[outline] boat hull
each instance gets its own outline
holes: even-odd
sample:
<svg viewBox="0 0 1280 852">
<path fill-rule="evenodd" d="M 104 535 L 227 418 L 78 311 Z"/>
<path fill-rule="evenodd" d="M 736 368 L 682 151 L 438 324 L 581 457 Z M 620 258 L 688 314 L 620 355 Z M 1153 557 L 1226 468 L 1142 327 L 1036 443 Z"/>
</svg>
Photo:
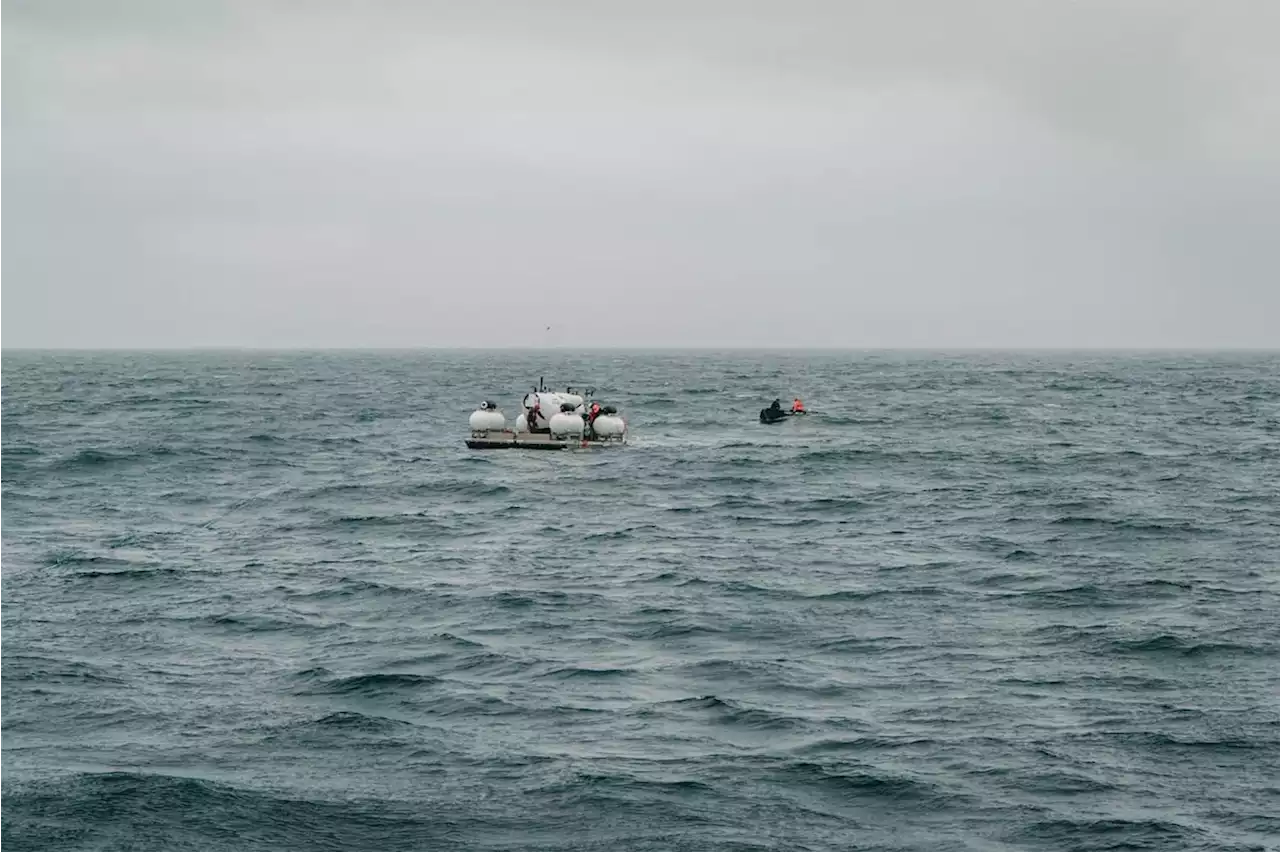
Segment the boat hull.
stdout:
<svg viewBox="0 0 1280 852">
<path fill-rule="evenodd" d="M 762 409 L 760 413 L 760 422 L 767 425 L 784 422 L 792 418 L 806 415 L 807 411 L 784 411 L 779 414 L 770 414 L 769 409 Z"/>
</svg>

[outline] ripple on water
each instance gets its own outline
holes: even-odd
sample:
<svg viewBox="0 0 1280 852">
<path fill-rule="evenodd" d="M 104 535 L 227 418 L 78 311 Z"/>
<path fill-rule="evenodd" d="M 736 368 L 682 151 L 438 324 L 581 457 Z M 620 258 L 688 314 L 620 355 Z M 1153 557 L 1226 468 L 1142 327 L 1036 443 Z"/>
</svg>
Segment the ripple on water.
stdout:
<svg viewBox="0 0 1280 852">
<path fill-rule="evenodd" d="M 628 415 L 635 444 L 611 453 L 471 453 L 462 446 L 471 399 L 513 400 L 531 382 L 528 357 L 489 353 L 5 353 L 3 408 L 5 772 L 3 838 L 13 849 L 554 850 L 1139 849 L 1256 850 L 1275 847 L 1280 747 L 1280 589 L 1272 569 L 1280 549 L 1280 360 L 1274 355 L 811 353 L 580 354 L 547 351 L 534 373 L 595 386 Z M 813 409 L 807 421 L 761 427 L 758 408 L 793 393 Z"/>
</svg>

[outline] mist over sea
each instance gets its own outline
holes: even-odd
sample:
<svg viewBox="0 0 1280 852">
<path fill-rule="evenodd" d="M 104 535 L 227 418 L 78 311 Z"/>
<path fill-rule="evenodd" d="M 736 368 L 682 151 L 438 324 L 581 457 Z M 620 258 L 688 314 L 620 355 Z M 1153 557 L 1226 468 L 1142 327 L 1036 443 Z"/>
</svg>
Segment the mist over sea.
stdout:
<svg viewBox="0 0 1280 852">
<path fill-rule="evenodd" d="M 1269 850 L 1280 844 L 1280 353 L 541 353 L 4 353 L 3 367 L 3 841 L 7 850 L 928 850 Z M 467 451 L 467 414 L 488 398 L 514 416 L 521 395 L 543 375 L 549 384 L 593 385 L 629 419 L 631 444 L 613 451 L 557 453 Z M 800 395 L 812 415 L 770 427 L 756 422 L 760 407 Z"/>
</svg>

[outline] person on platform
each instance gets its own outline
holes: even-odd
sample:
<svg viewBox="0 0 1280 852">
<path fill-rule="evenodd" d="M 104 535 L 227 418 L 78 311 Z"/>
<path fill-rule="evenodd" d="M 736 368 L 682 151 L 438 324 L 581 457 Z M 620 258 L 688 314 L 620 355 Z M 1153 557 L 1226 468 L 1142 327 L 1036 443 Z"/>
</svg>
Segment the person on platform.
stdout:
<svg viewBox="0 0 1280 852">
<path fill-rule="evenodd" d="M 595 437 L 594 423 L 601 413 L 601 407 L 598 402 L 592 402 L 587 419 L 587 427 L 592 437 Z"/>
</svg>

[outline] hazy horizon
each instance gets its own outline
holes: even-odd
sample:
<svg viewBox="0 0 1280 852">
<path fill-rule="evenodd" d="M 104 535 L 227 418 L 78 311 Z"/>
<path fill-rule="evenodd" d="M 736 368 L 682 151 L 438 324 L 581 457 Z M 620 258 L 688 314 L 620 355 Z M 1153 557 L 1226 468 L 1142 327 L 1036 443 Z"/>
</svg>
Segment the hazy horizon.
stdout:
<svg viewBox="0 0 1280 852">
<path fill-rule="evenodd" d="M 203 4 L 5 2 L 3 60 L 4 181 L 10 216 L 4 264 L 4 351 L 543 349 L 578 350 L 1244 351 L 1280 348 L 1280 248 L 1274 234 L 1280 203 L 1280 4 L 1241 0 L 1213 5 L 1180 0 L 907 2 L 669 3 L 608 7 L 579 0 L 453 4 L 231 2 Z"/>
<path fill-rule="evenodd" d="M 654 353 L 806 354 L 901 353 L 936 354 L 964 353 L 1019 354 L 1280 354 L 1280 347 L 1053 347 L 952 346 L 948 347 L 911 346 L 863 347 L 850 346 L 800 347 L 686 346 L 604 346 L 589 347 L 567 346 L 528 347 L 434 346 L 213 346 L 125 347 L 4 347 L 2 351 L 8 353 L 57 354 L 61 353 L 144 354 L 255 353 L 290 354 L 327 353 L 477 353 L 492 352 L 518 354 L 554 353 L 587 354 L 599 352 L 645 354 Z"/>
</svg>

